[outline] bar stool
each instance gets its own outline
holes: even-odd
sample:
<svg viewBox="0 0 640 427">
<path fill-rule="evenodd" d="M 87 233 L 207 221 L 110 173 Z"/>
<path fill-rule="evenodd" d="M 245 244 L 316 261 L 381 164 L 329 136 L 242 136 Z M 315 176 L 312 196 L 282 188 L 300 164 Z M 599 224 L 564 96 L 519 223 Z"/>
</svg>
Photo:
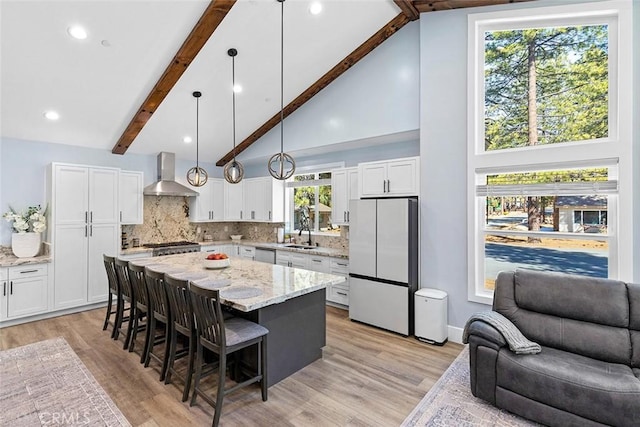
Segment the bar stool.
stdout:
<svg viewBox="0 0 640 427">
<path fill-rule="evenodd" d="M 106 310 L 106 314 L 103 326 L 103 330 L 106 330 L 110 323 L 113 327 L 111 337 L 117 340 L 116 330 L 117 332 L 117 325 L 120 320 L 119 319 L 120 310 L 122 302 L 119 285 L 115 270 L 115 257 L 113 257 L 103 254 L 103 260 L 107 274 L 109 290 L 108 297 L 108 302 Z M 113 299 L 114 295 L 116 300 L 116 309 L 113 308 Z M 115 314 L 115 318 L 112 322 L 110 318 L 112 314 Z"/>
<path fill-rule="evenodd" d="M 148 294 L 145 279 L 145 268 L 146 267 L 134 264 L 130 261 L 128 265 L 130 283 L 134 292 L 135 298 L 136 311 L 133 320 L 132 333 L 129 346 L 129 351 L 133 353 L 138 332 L 144 330 L 146 333 L 148 321 L 142 324 L 139 321 L 143 319 L 148 319 Z M 145 332 L 145 340 L 141 354 L 140 363 L 144 363 L 144 358 L 146 353 L 147 341 Z"/>
<path fill-rule="evenodd" d="M 118 339 L 122 327 L 122 323 L 127 321 L 127 330 L 123 347 L 123 349 L 127 349 L 129 346 L 133 328 L 133 320 L 136 315 L 135 291 L 132 287 L 129 276 L 128 261 L 120 259 L 115 259 L 115 270 L 117 279 L 120 286 L 121 296 L 123 302 L 120 306 L 120 312 L 117 325 L 116 326 L 115 339 Z M 126 316 L 124 312 L 128 312 Z"/>
<path fill-rule="evenodd" d="M 219 290 L 204 289 L 191 282 L 190 289 L 193 310 L 197 327 L 197 335 L 195 384 L 190 406 L 194 405 L 198 395 L 215 408 L 212 426 L 218 426 L 222 410 L 223 397 L 239 388 L 258 382 L 260 382 L 263 402 L 267 400 L 267 386 L 266 382 L 267 368 L 267 335 L 269 331 L 264 327 L 248 320 L 236 317 L 225 319 L 221 307 L 219 296 Z M 225 390 L 227 356 L 252 345 L 258 345 L 258 360 L 257 373 L 248 379 Z M 217 392 L 215 401 L 200 389 L 200 383 L 203 373 L 203 347 L 218 355 L 218 381 Z"/>
<path fill-rule="evenodd" d="M 168 360 L 170 327 L 172 321 L 170 308 L 167 299 L 167 295 L 164 283 L 164 273 L 153 270 L 145 266 L 145 279 L 148 295 L 148 304 L 146 343 L 146 348 L 144 358 L 144 366 L 148 367 L 151 358 L 162 364 L 159 380 L 164 382 Z M 165 350 L 163 358 L 153 352 L 154 346 L 165 342 Z M 164 335 L 156 335 L 156 325 L 158 321 L 164 324 Z"/>
<path fill-rule="evenodd" d="M 184 385 L 182 400 L 183 402 L 187 400 L 190 392 L 195 355 L 196 339 L 196 331 L 193 316 L 191 300 L 188 289 L 189 281 L 176 278 L 169 275 L 165 274 L 165 284 L 172 320 L 168 339 L 169 355 L 165 380 L 165 385 L 171 382 L 172 373 L 178 375 L 174 368 L 175 359 L 187 356 L 188 360 L 187 370 L 183 379 Z M 178 335 L 179 334 L 185 337 L 189 340 L 188 346 L 180 350 L 176 350 Z"/>
</svg>

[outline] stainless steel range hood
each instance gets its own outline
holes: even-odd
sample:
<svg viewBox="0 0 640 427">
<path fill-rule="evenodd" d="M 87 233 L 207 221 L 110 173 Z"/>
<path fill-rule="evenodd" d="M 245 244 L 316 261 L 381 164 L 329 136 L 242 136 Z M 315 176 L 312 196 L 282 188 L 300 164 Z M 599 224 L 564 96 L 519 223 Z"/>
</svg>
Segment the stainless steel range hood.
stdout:
<svg viewBox="0 0 640 427">
<path fill-rule="evenodd" d="M 198 192 L 176 182 L 175 179 L 175 153 L 159 152 L 157 159 L 157 177 L 158 181 L 144 188 L 143 195 L 168 196 L 185 196 L 190 197 L 199 196 Z"/>
</svg>

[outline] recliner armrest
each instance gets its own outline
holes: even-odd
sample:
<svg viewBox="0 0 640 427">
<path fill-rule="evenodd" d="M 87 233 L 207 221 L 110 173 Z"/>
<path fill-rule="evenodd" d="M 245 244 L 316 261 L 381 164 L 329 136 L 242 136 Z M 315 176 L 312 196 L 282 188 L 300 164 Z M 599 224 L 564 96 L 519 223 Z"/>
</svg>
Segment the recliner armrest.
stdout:
<svg viewBox="0 0 640 427">
<path fill-rule="evenodd" d="M 488 343 L 493 344 L 492 349 L 498 350 L 502 347 L 507 346 L 507 342 L 501 333 L 497 329 L 485 322 L 480 320 L 476 320 L 469 324 L 468 329 L 469 336 L 473 335 L 478 336 L 486 340 Z"/>
</svg>

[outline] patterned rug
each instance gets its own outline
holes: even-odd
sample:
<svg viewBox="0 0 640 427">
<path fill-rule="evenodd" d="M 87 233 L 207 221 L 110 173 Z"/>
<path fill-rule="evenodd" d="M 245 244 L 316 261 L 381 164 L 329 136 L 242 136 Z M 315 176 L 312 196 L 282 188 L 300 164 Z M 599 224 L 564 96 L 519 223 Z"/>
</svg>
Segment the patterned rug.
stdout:
<svg viewBox="0 0 640 427">
<path fill-rule="evenodd" d="M 126 419 L 65 340 L 60 337 L 0 352 L 0 426 L 6 426 L 75 425 L 108 426 L 131 426 Z"/>
<path fill-rule="evenodd" d="M 535 426 L 539 425 L 503 410 L 499 409 L 484 401 L 473 396 L 470 389 L 469 358 L 468 346 L 466 346 L 460 354 L 402 424 L 403 427 L 418 426 L 466 427 L 477 426 L 513 427 L 522 426 Z"/>
</svg>

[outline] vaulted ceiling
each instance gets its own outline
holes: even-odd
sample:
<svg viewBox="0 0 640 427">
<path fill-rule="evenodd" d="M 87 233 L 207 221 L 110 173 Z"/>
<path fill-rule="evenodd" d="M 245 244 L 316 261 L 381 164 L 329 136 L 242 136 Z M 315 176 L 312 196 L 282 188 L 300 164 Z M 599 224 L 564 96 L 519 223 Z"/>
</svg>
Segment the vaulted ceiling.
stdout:
<svg viewBox="0 0 640 427">
<path fill-rule="evenodd" d="M 160 151 L 175 152 L 179 158 L 196 159 L 196 106 L 192 91 L 201 91 L 199 121 L 199 151 L 201 161 L 224 163 L 229 159 L 233 142 L 232 125 L 231 59 L 227 54 L 228 48 L 236 48 L 236 82 L 244 88 L 236 96 L 236 140 L 240 151 L 252 144 L 279 122 L 280 102 L 280 3 L 274 0 L 61 1 L 55 0 L 32 1 L 4 0 L 0 3 L 1 36 L 0 129 L 2 137 L 77 145 L 125 153 L 154 154 Z M 358 0 L 322 1 L 322 12 L 316 15 L 309 13 L 310 0 L 286 0 L 284 7 L 284 89 L 285 116 L 293 112 L 406 24 L 425 12 L 513 2 L 508 0 Z M 83 40 L 71 39 L 66 30 L 75 23 L 87 28 L 88 37 Z M 58 121 L 49 121 L 42 116 L 48 109 L 60 113 Z M 183 143 L 184 136 L 192 136 L 193 142 Z"/>
</svg>

